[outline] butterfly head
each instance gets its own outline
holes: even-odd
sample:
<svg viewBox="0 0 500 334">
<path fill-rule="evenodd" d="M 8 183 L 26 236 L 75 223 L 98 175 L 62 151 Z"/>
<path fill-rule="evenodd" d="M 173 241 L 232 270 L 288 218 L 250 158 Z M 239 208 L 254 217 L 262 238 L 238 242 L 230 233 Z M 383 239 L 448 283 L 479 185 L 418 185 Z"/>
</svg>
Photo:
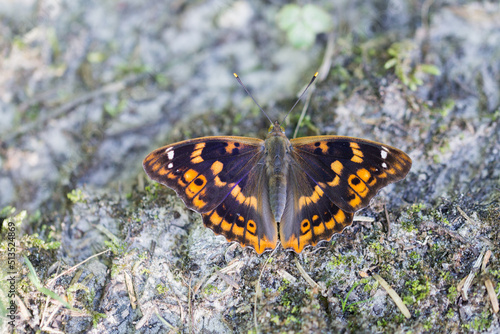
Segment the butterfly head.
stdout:
<svg viewBox="0 0 500 334">
<path fill-rule="evenodd" d="M 268 134 L 275 133 L 284 133 L 285 131 L 284 127 L 281 126 L 278 122 L 279 121 L 275 121 L 269 128 L 268 130 Z"/>
</svg>

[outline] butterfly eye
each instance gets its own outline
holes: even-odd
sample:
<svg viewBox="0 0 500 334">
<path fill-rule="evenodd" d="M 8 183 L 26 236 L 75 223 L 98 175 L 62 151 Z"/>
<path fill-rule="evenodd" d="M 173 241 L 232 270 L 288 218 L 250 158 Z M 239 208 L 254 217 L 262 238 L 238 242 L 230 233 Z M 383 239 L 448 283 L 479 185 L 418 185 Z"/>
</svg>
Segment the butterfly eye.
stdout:
<svg viewBox="0 0 500 334">
<path fill-rule="evenodd" d="M 274 127 L 274 125 L 271 125 L 268 130 L 268 133 L 271 133 L 273 131 Z"/>
<path fill-rule="evenodd" d="M 284 134 L 285 130 L 283 126 L 280 126 L 280 129 Z"/>
</svg>

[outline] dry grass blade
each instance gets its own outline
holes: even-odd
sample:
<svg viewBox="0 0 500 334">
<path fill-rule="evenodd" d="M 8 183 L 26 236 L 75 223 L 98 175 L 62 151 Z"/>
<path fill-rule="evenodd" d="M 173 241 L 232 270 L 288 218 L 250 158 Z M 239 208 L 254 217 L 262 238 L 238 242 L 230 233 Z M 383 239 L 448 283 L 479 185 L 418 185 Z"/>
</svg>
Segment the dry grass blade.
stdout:
<svg viewBox="0 0 500 334">
<path fill-rule="evenodd" d="M 481 266 L 482 260 L 485 253 L 484 249 L 475 262 L 471 271 L 467 277 L 465 281 L 461 290 L 462 290 L 462 295 L 464 299 L 464 300 L 468 300 L 468 296 L 467 293 L 477 272 L 478 272 Z"/>
<path fill-rule="evenodd" d="M 237 290 L 240 288 L 239 284 L 228 275 L 225 274 L 219 271 L 216 271 L 217 276 L 221 278 L 223 280 L 230 286 Z"/>
<path fill-rule="evenodd" d="M 491 250 L 487 250 L 485 254 L 482 262 L 481 271 L 484 272 L 491 256 L 492 254 Z"/>
<path fill-rule="evenodd" d="M 408 309 L 394 289 L 380 276 L 378 274 L 374 274 L 373 276 L 387 292 L 391 298 L 392 298 L 396 305 L 407 319 L 411 318 L 411 315 Z"/>
<path fill-rule="evenodd" d="M 309 276 L 301 265 L 296 256 L 295 259 L 295 264 L 299 271 L 302 276 L 306 281 L 312 287 L 316 289 L 321 290 L 321 288 L 318 283 L 317 283 Z"/>
<path fill-rule="evenodd" d="M 494 313 L 498 313 L 499 311 L 499 305 L 498 298 L 497 298 L 493 284 L 493 283 L 490 279 L 486 279 L 485 284 L 491 304 L 492 304 L 493 311 Z"/>
<path fill-rule="evenodd" d="M 127 291 L 129 296 L 131 308 L 135 310 L 137 306 L 137 299 L 135 293 L 134 287 L 132 279 L 129 274 L 125 271 L 124 274 Z"/>
<path fill-rule="evenodd" d="M 85 260 L 70 268 L 58 275 L 48 281 L 47 286 L 49 286 L 53 283 L 60 277 L 65 275 L 71 272 L 80 266 L 88 261 L 93 258 L 101 255 L 111 250 L 108 249 L 106 250 L 101 252 L 97 254 L 91 256 Z"/>
</svg>

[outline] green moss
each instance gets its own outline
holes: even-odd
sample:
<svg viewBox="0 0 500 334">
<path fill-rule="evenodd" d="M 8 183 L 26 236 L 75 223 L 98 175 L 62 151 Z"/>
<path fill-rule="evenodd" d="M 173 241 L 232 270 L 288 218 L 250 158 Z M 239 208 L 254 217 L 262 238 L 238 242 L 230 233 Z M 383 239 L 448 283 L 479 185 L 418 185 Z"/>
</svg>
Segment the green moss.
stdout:
<svg viewBox="0 0 500 334">
<path fill-rule="evenodd" d="M 417 303 L 427 297 L 430 291 L 430 284 L 424 276 L 418 279 L 412 281 L 408 281 L 404 284 L 408 289 L 409 294 L 403 297 L 403 301 L 408 305 L 412 304 Z"/>
<path fill-rule="evenodd" d="M 428 64 L 416 64 L 412 59 L 412 51 L 416 48 L 416 44 L 410 41 L 409 40 L 393 43 L 390 47 L 387 52 L 390 57 L 383 66 L 387 70 L 393 68 L 396 75 L 402 83 L 413 91 L 415 91 L 419 85 L 423 85 L 422 77 L 426 74 L 433 75 L 440 75 L 440 71 L 436 66 Z"/>
<path fill-rule="evenodd" d="M 83 193 L 81 189 L 74 189 L 69 193 L 68 192 L 67 197 L 73 204 L 80 203 L 84 203 L 85 201 Z"/>
<path fill-rule="evenodd" d="M 352 255 L 334 255 L 331 259 L 327 264 L 327 268 L 328 270 L 332 270 L 337 267 L 344 265 L 351 266 L 351 265 L 360 263 L 360 259 Z"/>
<path fill-rule="evenodd" d="M 204 287 L 203 292 L 206 295 L 210 295 L 215 293 L 217 294 L 221 293 L 221 290 L 215 286 L 211 284 L 208 284 Z"/>
<path fill-rule="evenodd" d="M 474 318 L 471 322 L 464 324 L 462 324 L 462 328 L 467 330 L 472 331 L 480 332 L 487 328 L 491 327 L 492 318 L 487 310 L 484 310 L 478 317 Z"/>
<path fill-rule="evenodd" d="M 422 263 L 421 262 L 421 257 L 417 252 L 413 251 L 408 255 L 409 261 L 410 263 L 409 268 L 413 270 L 417 270 L 421 268 Z"/>
<path fill-rule="evenodd" d="M 408 208 L 405 214 L 405 217 L 402 219 L 401 224 L 402 228 L 408 232 L 414 232 L 418 231 L 418 227 L 417 227 L 423 220 L 423 210 L 425 209 L 425 205 L 421 203 L 417 203 L 419 204 L 414 204 Z"/>
<path fill-rule="evenodd" d="M 458 295 L 458 291 L 456 285 L 451 285 L 448 290 L 447 297 L 450 301 L 450 302 L 454 302 L 456 299 Z"/>
<path fill-rule="evenodd" d="M 169 291 L 168 287 L 164 286 L 166 285 L 161 284 L 157 284 L 156 286 L 156 290 L 157 290 L 159 294 L 164 294 L 168 292 Z"/>
</svg>

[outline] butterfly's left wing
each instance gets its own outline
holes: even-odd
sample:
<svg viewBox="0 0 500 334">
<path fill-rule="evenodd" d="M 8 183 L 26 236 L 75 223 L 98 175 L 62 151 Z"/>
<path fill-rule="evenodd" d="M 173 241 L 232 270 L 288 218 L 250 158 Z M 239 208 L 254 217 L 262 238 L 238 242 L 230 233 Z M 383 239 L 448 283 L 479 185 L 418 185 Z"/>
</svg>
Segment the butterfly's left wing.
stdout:
<svg viewBox="0 0 500 334">
<path fill-rule="evenodd" d="M 277 227 L 269 206 L 267 184 L 264 170 L 264 140 L 251 138 L 226 136 L 222 137 L 207 137 L 189 140 L 165 146 L 150 153 L 143 161 L 143 167 L 150 178 L 171 188 L 182 198 L 186 206 L 202 214 L 204 223 L 216 233 L 224 236 L 230 241 L 237 241 L 244 246 L 252 246 L 258 253 L 274 248 L 277 242 Z"/>
<path fill-rule="evenodd" d="M 317 136 L 292 139 L 291 164 L 289 168 L 287 202 L 280 226 L 280 233 L 283 246 L 299 252 L 307 245 L 314 245 L 323 240 L 329 240 L 333 234 L 341 231 L 352 223 L 353 213 L 361 208 L 366 207 L 379 190 L 390 183 L 403 179 L 411 168 L 411 159 L 402 151 L 392 147 L 363 139 L 337 136 Z"/>
</svg>

